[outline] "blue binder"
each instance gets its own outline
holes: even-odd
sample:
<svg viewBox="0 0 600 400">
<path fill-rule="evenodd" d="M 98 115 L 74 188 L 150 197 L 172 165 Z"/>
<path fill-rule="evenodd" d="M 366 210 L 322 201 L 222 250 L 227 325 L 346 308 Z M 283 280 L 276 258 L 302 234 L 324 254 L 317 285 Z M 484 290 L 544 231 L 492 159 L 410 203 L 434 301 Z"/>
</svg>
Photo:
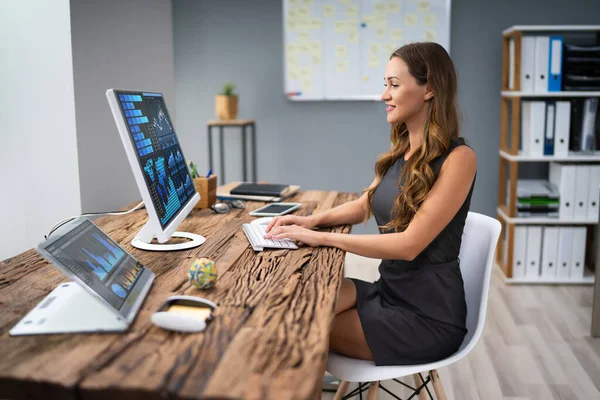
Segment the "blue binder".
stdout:
<svg viewBox="0 0 600 400">
<path fill-rule="evenodd" d="M 562 90 L 562 69 L 563 47 L 563 37 L 559 36 L 550 36 L 548 72 L 548 92 L 557 92 Z"/>
</svg>

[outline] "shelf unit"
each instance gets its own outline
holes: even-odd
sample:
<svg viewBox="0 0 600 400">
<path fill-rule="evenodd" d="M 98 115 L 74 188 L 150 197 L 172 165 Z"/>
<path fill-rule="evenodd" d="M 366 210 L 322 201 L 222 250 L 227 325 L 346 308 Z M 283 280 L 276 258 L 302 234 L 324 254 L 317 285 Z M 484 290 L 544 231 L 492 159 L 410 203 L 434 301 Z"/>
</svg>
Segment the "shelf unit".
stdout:
<svg viewBox="0 0 600 400">
<path fill-rule="evenodd" d="M 503 50 L 500 135 L 498 204 L 497 213 L 506 235 L 501 235 L 496 251 L 496 265 L 500 270 L 505 282 L 517 284 L 593 284 L 594 278 L 592 271 L 585 269 L 583 278 L 513 277 L 512 271 L 515 229 L 515 225 L 581 225 L 598 226 L 598 220 L 578 219 L 565 220 L 558 218 L 516 218 L 516 198 L 519 162 L 543 162 L 600 163 L 600 154 L 574 154 L 566 156 L 533 156 L 519 154 L 521 99 L 551 98 L 600 97 L 600 91 L 569 91 L 541 93 L 520 92 L 521 37 L 525 34 L 557 34 L 573 32 L 596 33 L 596 42 L 600 44 L 600 25 L 571 26 L 567 25 L 546 26 L 513 26 L 503 31 Z M 513 90 L 509 89 L 510 50 L 510 40 L 514 41 L 514 50 L 512 54 Z M 507 240 L 507 252 L 504 256 L 504 240 Z M 600 234 L 600 229 L 596 229 L 596 235 Z M 507 177 L 509 183 L 507 188 Z"/>
</svg>

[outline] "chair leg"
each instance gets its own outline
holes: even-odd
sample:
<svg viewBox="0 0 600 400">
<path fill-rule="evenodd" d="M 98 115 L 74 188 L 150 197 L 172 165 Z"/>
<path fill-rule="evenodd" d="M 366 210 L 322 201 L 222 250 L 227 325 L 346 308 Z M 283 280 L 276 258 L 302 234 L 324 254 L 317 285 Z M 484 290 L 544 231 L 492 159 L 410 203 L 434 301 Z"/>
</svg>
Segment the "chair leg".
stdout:
<svg viewBox="0 0 600 400">
<path fill-rule="evenodd" d="M 419 375 L 420 374 L 413 374 L 414 383 L 416 388 L 417 388 L 423 384 L 423 381 Z M 419 393 L 419 400 L 427 400 L 427 394 L 425 388 L 423 388 Z"/>
<path fill-rule="evenodd" d="M 377 394 L 379 387 L 379 381 L 375 381 L 370 383 L 367 396 L 367 400 L 376 400 L 377 398 Z"/>
<path fill-rule="evenodd" d="M 335 395 L 334 398 L 334 400 L 341 400 L 344 396 L 346 393 L 350 382 L 342 380 L 339 385 Z"/>
<path fill-rule="evenodd" d="M 443 388 L 442 383 L 439 377 L 437 370 L 433 370 L 429 372 L 431 373 L 430 374 L 433 385 L 434 391 L 438 400 L 447 400 L 447 397 Z"/>
</svg>

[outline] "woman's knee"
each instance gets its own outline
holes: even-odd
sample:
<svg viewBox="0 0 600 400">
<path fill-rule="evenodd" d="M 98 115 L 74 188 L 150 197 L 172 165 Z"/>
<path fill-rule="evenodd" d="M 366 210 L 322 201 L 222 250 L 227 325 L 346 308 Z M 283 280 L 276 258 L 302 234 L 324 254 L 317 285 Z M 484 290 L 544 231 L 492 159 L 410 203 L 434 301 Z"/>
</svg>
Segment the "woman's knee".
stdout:
<svg viewBox="0 0 600 400">
<path fill-rule="evenodd" d="M 356 289 L 355 285 L 351 279 L 344 278 L 339 292 L 336 304 L 335 313 L 336 315 L 349 309 L 356 307 Z"/>
</svg>

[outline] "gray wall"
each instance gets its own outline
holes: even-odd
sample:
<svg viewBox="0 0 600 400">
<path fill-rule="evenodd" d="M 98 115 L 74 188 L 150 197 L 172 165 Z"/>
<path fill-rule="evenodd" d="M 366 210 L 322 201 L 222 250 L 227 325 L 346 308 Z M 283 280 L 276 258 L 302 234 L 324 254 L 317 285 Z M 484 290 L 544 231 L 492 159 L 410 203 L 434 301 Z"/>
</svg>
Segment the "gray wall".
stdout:
<svg viewBox="0 0 600 400">
<path fill-rule="evenodd" d="M 257 119 L 258 149 L 258 179 L 298 184 L 307 189 L 322 189 L 359 192 L 372 181 L 375 157 L 389 148 L 389 126 L 386 121 L 384 107 L 380 102 L 288 102 L 283 95 L 282 0 L 243 1 L 173 0 L 173 15 L 176 86 L 179 116 L 177 128 L 188 159 L 193 159 L 204 169 L 208 169 L 205 121 L 214 118 L 214 97 L 225 81 L 232 80 L 237 84 L 240 100 L 239 118 Z M 459 96 L 463 117 L 462 134 L 478 154 L 478 174 L 471 210 L 496 215 L 500 116 L 501 64 L 501 31 L 513 25 L 552 24 L 596 24 L 600 13 L 600 0 L 551 1 L 547 0 L 508 0 L 501 2 L 469 0 L 453 0 L 451 19 L 451 55 L 455 62 L 459 76 Z M 226 139 L 227 180 L 240 179 L 240 139 L 233 129 Z M 358 228 L 354 232 L 374 231 L 372 224 L 365 228 Z"/>
<path fill-rule="evenodd" d="M 110 88 L 145 90 L 163 92 L 167 101 L 171 118 L 175 118 L 175 91 L 171 2 L 167 0 L 71 0 L 71 20 L 77 137 L 81 186 L 81 204 L 84 212 L 104 211 L 122 207 L 128 203 L 141 198 L 128 162 L 104 92 Z"/>
</svg>

